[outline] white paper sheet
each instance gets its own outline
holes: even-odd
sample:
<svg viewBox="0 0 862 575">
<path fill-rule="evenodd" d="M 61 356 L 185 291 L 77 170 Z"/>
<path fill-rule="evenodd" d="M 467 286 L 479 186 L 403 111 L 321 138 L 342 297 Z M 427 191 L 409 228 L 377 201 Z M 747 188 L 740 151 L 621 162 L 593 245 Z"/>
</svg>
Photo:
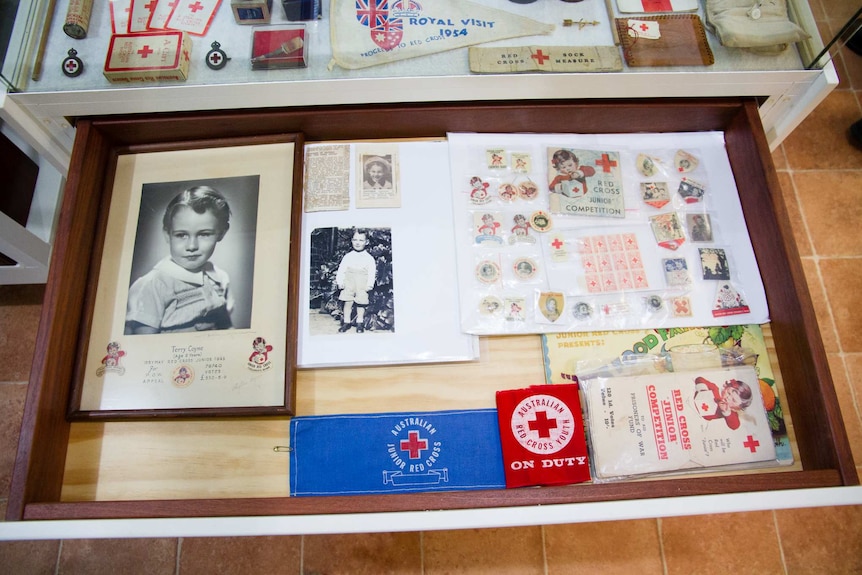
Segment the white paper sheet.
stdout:
<svg viewBox="0 0 862 575">
<path fill-rule="evenodd" d="M 561 134 L 449 134 L 455 228 L 463 330 L 475 334 L 502 334 L 700 326 L 769 322 L 769 316 L 764 289 L 739 200 L 738 193 L 724 145 L 723 132 L 692 133 L 575 135 Z M 622 178 L 625 217 L 551 214 L 549 185 L 556 173 L 549 160 L 553 150 L 560 149 L 618 152 Z M 607 291 L 592 288 L 586 271 L 591 257 L 584 254 L 584 241 L 623 236 L 637 247 L 637 274 L 618 279 L 629 287 L 611 285 Z M 660 247 L 650 218 L 676 212 L 685 231 L 682 245 Z M 540 210 L 551 215 L 551 228 L 544 232 L 532 227 L 526 234 L 536 242 L 528 243 L 513 233 L 518 213 L 529 217 Z M 727 274 L 727 279 L 705 279 L 700 249 L 723 250 L 725 264 L 719 275 Z M 713 240 L 694 242 L 685 222 L 687 215 L 709 214 Z M 668 203 L 658 208 L 644 200 L 641 183 L 664 181 L 669 189 Z M 528 179 L 540 188 L 535 198 L 506 200 L 499 190 L 507 183 L 520 184 Z M 669 282 L 662 260 L 685 259 L 690 280 L 685 286 Z M 684 177 L 706 187 L 700 200 L 689 204 L 678 189 Z M 674 158 L 681 149 L 697 158 L 696 168 L 688 172 L 679 171 Z M 640 153 L 653 157 L 657 167 L 656 173 L 647 177 L 637 167 Z M 498 224 L 491 242 L 481 234 L 479 227 L 488 212 Z M 476 176 L 488 184 L 486 200 L 473 199 L 471 181 Z M 591 187 L 585 198 L 595 193 L 601 171 L 601 154 L 583 154 L 595 160 L 597 176 L 586 179 Z M 526 257 L 537 269 L 533 274 L 518 274 L 517 264 Z M 490 151 L 500 151 L 504 168 L 492 167 Z M 489 276 L 479 278 L 480 267 L 490 261 Z M 557 299 L 557 310 L 550 314 L 546 307 L 549 299 Z M 514 167 L 515 159 L 527 164 L 526 171 L 518 172 Z M 717 309 L 719 300 L 732 309 Z"/>
</svg>

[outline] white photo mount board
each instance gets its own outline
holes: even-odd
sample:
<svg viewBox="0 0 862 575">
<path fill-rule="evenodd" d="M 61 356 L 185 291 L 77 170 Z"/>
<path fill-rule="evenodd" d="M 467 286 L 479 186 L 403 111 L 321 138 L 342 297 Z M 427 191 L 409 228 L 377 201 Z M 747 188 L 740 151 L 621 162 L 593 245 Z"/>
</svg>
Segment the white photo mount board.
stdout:
<svg viewBox="0 0 862 575">
<path fill-rule="evenodd" d="M 481 335 L 630 329 L 768 323 L 769 315 L 765 293 L 721 132 L 689 133 L 591 134 L 448 134 L 463 330 Z M 529 231 L 536 244 L 508 243 L 515 213 L 550 212 L 549 183 L 556 173 L 549 163 L 550 148 L 615 152 L 619 155 L 625 210 L 625 218 L 551 214 L 551 228 L 546 232 Z M 593 293 L 586 289 L 584 259 L 578 248 L 584 237 L 633 233 L 642 256 L 648 288 Z M 676 249 L 659 248 L 650 221 L 651 216 L 676 212 L 684 227 L 686 214 L 705 213 L 711 217 L 713 242 L 692 242 L 686 229 L 686 240 Z M 700 248 L 724 250 L 729 268 L 729 280 L 703 279 Z M 540 187 L 536 199 L 504 201 L 498 193 L 498 185 L 521 180 L 526 176 Z M 502 235 L 500 243 L 477 242 L 477 213 L 492 212 L 501 224 L 498 229 Z M 668 204 L 658 209 L 648 204 L 642 198 L 641 183 L 665 180 L 671 197 Z M 662 260 L 684 258 L 692 281 L 686 286 L 668 285 Z M 489 150 L 502 151 L 506 165 L 516 157 L 528 157 L 529 172 L 488 168 Z M 542 293 L 563 293 L 565 304 L 558 319 L 550 322 L 539 309 Z M 700 202 L 687 203 L 677 191 L 683 176 L 703 184 L 706 190 Z M 727 283 L 745 304 L 732 311 L 715 309 L 721 287 Z M 471 178 L 478 176 L 489 182 L 490 203 L 478 205 L 471 199 Z M 502 277 L 489 284 L 478 279 L 477 266 L 489 259 L 497 262 Z M 533 258 L 538 267 L 536 275 L 525 280 L 514 275 L 512 265 L 523 257 Z M 673 160 L 680 149 L 697 157 L 697 167 L 689 172 L 679 172 Z M 648 178 L 635 165 L 641 153 L 654 158 L 659 172 Z M 562 240 L 568 253 L 566 261 L 553 260 L 552 240 Z M 524 308 L 520 320 L 507 316 L 511 302 Z M 502 312 L 488 313 L 486 297 L 503 305 Z M 576 313 L 578 304 L 588 304 L 587 313 Z M 661 299 L 658 309 L 653 308 L 651 295 Z"/>
<path fill-rule="evenodd" d="M 397 208 L 357 208 L 355 202 L 358 176 L 356 144 L 350 144 L 350 207 L 346 210 L 303 213 L 300 302 L 301 310 L 298 364 L 300 368 L 440 362 L 474 361 L 479 358 L 479 342 L 477 337 L 462 332 L 460 325 L 456 269 L 453 262 L 455 252 L 451 204 L 448 145 L 445 141 L 397 142 L 399 162 L 401 205 Z M 310 234 L 316 228 L 347 227 L 390 228 L 392 236 L 392 260 L 395 311 L 395 333 L 370 331 L 311 335 L 309 323 L 310 315 L 318 310 L 309 310 L 310 250 Z"/>
</svg>

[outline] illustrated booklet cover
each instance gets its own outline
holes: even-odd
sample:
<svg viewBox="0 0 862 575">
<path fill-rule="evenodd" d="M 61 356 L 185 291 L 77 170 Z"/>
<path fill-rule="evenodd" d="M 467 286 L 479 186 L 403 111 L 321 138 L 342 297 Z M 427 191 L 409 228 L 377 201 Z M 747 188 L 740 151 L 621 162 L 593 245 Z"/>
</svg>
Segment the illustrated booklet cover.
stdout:
<svg viewBox="0 0 862 575">
<path fill-rule="evenodd" d="M 717 470 L 730 465 L 745 466 L 775 464 L 775 451 L 754 368 L 746 366 L 741 368 L 588 379 L 580 382 L 586 398 L 592 458 L 596 480 L 610 480 L 692 470 Z"/>
<path fill-rule="evenodd" d="M 643 363 L 656 374 L 672 369 L 671 349 L 685 349 L 694 346 L 713 346 L 717 357 L 725 365 L 742 362 L 753 365 L 758 378 L 758 382 L 779 463 L 790 466 L 795 462 L 791 439 L 793 427 L 789 412 L 786 408 L 781 380 L 772 369 L 762 325 L 744 325 L 711 327 L 631 330 L 549 334 L 542 336 L 542 343 L 546 382 L 550 384 L 564 384 L 578 381 L 578 366 L 585 369 L 606 363 L 605 375 L 623 375 L 626 371 L 626 365 L 648 354 L 657 358 L 656 362 Z"/>
</svg>

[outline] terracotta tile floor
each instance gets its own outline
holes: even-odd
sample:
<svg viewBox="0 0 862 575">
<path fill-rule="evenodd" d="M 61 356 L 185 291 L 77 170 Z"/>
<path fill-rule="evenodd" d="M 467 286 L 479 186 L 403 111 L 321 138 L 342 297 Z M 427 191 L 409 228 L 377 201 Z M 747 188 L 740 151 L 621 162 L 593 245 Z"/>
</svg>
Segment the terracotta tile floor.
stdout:
<svg viewBox="0 0 862 575">
<path fill-rule="evenodd" d="M 807 573 L 862 573 L 862 506 L 755 512 L 590 524 L 553 525 L 517 528 L 328 536 L 179 539 L 32 541 L 0 543 L 0 573 L 125 573 L 169 574 L 214 573 L 386 573 L 567 574 L 592 573 L 687 574 L 715 572 L 803 574 Z M 862 152 L 851 145 L 846 135 L 848 125 L 862 117 L 862 58 L 846 51 L 838 62 L 841 84 L 772 155 L 789 207 L 856 461 L 862 462 L 862 324 L 862 237 Z M 0 518 L 5 507 L 43 288 L 39 286 L 0 287 Z M 846 0 L 828 10 L 818 3 L 814 7 L 823 28 L 833 27 L 852 12 L 856 0 Z"/>
</svg>

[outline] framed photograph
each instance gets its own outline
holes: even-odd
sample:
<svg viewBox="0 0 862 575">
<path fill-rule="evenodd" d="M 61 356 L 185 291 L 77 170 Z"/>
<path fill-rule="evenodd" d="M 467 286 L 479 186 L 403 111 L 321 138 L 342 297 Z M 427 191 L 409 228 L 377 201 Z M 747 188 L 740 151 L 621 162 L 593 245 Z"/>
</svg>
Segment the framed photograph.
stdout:
<svg viewBox="0 0 862 575">
<path fill-rule="evenodd" d="M 302 142 L 299 134 L 264 138 L 194 143 L 189 147 L 118 154 L 110 190 L 106 190 L 100 224 L 104 239 L 94 269 L 98 270 L 88 327 L 82 330 L 79 361 L 73 384 L 70 418 L 76 419 L 168 416 L 292 414 L 297 342 L 296 276 L 301 208 L 300 185 Z"/>
</svg>

